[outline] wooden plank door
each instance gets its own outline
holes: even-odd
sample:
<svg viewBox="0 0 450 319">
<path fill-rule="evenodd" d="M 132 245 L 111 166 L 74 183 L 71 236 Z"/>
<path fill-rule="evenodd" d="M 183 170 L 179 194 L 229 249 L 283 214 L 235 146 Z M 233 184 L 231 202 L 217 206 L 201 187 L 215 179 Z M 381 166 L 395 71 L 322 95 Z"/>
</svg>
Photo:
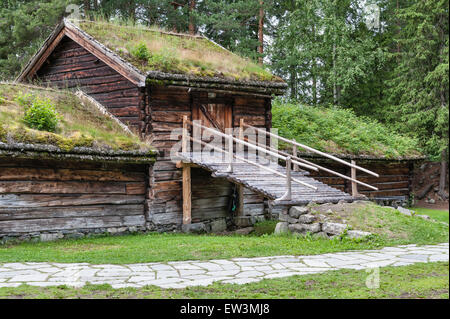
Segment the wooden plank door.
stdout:
<svg viewBox="0 0 450 319">
<path fill-rule="evenodd" d="M 231 105 L 227 104 L 219 103 L 193 103 L 193 120 L 202 120 L 201 124 L 205 126 L 217 129 L 225 133 L 225 128 L 228 128 L 232 127 L 232 110 Z"/>
<path fill-rule="evenodd" d="M 193 96 L 192 120 L 201 120 L 201 124 L 204 126 L 213 128 L 225 133 L 226 128 L 232 128 L 232 100 L 222 97 L 211 97 L 205 94 L 206 95 L 201 95 Z M 206 138 L 212 135 L 208 132 L 201 130 L 202 140 L 209 143 L 213 138 Z"/>
</svg>

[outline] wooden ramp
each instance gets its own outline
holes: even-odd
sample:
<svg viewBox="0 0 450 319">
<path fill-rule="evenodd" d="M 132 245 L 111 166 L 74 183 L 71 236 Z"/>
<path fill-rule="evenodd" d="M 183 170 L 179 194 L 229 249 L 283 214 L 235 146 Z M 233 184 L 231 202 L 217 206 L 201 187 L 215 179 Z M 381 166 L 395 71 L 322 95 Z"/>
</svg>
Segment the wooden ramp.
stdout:
<svg viewBox="0 0 450 319">
<path fill-rule="evenodd" d="M 245 187 L 272 200 L 280 199 L 287 191 L 286 178 L 246 162 L 237 160 L 233 164 L 233 172 L 227 172 L 228 165 L 219 154 L 214 157 L 210 156 L 206 157 L 200 153 L 194 153 L 179 153 L 179 159 L 183 162 L 202 168 L 211 172 L 213 177 L 220 177 L 225 178 L 231 182 Z M 353 197 L 350 195 L 307 176 L 308 172 L 302 170 L 300 171 L 291 171 L 291 178 L 305 183 L 318 188 L 315 190 L 298 183 L 292 183 L 291 190 L 291 199 L 277 201 L 281 204 L 290 205 L 305 205 L 312 201 L 319 203 L 333 202 L 337 202 L 341 200 L 352 201 Z M 286 168 L 271 162 L 270 168 L 284 175 L 286 174 Z M 257 159 L 252 159 L 256 163 L 262 162 Z"/>
<path fill-rule="evenodd" d="M 357 195 L 357 184 L 376 190 L 377 188 L 356 179 L 356 169 L 374 176 L 379 177 L 379 175 L 357 165 L 353 161 L 350 163 L 331 155 L 264 130 L 248 125 L 241 118 L 238 132 L 232 128 L 228 129 L 224 132 L 218 129 L 202 125 L 200 121 L 189 121 L 186 115 L 183 120 L 183 127 L 181 143 L 181 152 L 177 152 L 178 162 L 183 169 L 183 224 L 191 224 L 191 166 L 200 167 L 211 172 L 213 177 L 225 178 L 231 182 L 240 186 L 239 196 L 242 200 L 242 186 L 273 201 L 274 205 L 304 205 L 313 201 L 317 203 L 336 202 L 341 200 L 352 201 Z M 352 167 L 350 177 L 308 161 L 299 157 L 297 151 L 298 147 Z M 330 173 L 352 182 L 352 196 L 309 177 L 307 172 L 299 168 Z M 272 140 L 274 139 L 293 145 L 292 155 L 273 147 Z M 269 137 L 271 141 L 268 146 L 259 142 L 256 136 L 262 136 L 265 142 Z M 215 138 L 206 142 L 204 133 Z M 215 139 L 220 137 L 220 142 Z M 285 163 L 284 167 L 279 164 Z"/>
</svg>

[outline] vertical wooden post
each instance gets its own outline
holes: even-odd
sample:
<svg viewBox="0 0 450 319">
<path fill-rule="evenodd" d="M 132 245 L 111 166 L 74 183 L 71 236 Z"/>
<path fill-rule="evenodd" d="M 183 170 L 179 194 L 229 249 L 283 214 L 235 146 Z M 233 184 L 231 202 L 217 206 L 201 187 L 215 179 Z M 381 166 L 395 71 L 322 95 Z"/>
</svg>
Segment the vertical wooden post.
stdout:
<svg viewBox="0 0 450 319">
<path fill-rule="evenodd" d="M 239 140 L 244 140 L 244 118 L 241 118 L 240 120 L 239 133 L 239 137 L 238 135 Z M 239 143 L 237 143 L 236 146 L 236 152 L 242 156 L 243 156 L 244 150 L 244 145 Z"/>
<path fill-rule="evenodd" d="M 293 144 L 293 156 L 297 157 L 298 153 L 297 152 L 297 145 L 295 144 Z M 297 172 L 298 170 L 299 172 L 299 167 L 298 165 L 294 163 L 293 166 L 293 171 Z M 292 140 L 295 142 L 295 139 Z"/>
<path fill-rule="evenodd" d="M 243 216 L 244 214 L 244 187 L 241 185 L 237 185 L 238 198 L 237 215 L 238 216 Z M 241 118 L 240 120 L 239 133 L 239 137 L 238 135 L 239 140 L 244 140 L 244 118 Z M 240 143 L 236 143 L 236 151 L 240 156 L 245 157 L 244 152 L 244 145 Z"/>
<path fill-rule="evenodd" d="M 183 122 L 182 139 L 182 153 L 184 153 L 188 152 L 188 125 L 187 120 L 188 122 L 188 118 L 187 116 L 183 116 Z"/>
<path fill-rule="evenodd" d="M 352 196 L 355 197 L 358 195 L 357 187 L 357 183 L 353 181 L 351 182 L 352 190 Z M 352 167 L 351 168 L 351 178 L 356 180 L 356 168 Z M 353 160 L 351 160 L 351 164 L 356 165 L 356 162 Z"/>
<path fill-rule="evenodd" d="M 190 224 L 191 222 L 191 166 L 188 164 L 183 164 L 182 174 L 182 178 L 183 212 L 183 224 Z"/>
<path fill-rule="evenodd" d="M 292 183 L 291 178 L 291 158 L 289 155 L 286 159 L 286 186 L 287 190 L 285 200 L 291 200 L 291 187 Z"/>
<path fill-rule="evenodd" d="M 191 224 L 191 165 L 184 163 L 182 167 L 182 187 L 183 209 L 183 224 Z M 184 115 L 183 120 L 182 145 L 182 153 L 188 152 L 188 117 Z"/>
<path fill-rule="evenodd" d="M 232 129 L 228 136 L 227 141 L 228 139 L 228 160 L 227 160 L 229 165 L 227 169 L 227 172 L 233 173 L 233 160 L 234 156 L 233 143 L 233 136 Z"/>
</svg>

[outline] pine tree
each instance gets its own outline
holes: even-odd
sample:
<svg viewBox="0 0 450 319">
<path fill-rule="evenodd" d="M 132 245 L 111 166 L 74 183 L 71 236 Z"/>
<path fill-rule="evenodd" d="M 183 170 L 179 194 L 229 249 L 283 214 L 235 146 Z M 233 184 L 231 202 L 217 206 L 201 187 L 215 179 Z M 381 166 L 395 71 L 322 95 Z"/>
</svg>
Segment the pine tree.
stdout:
<svg viewBox="0 0 450 319">
<path fill-rule="evenodd" d="M 16 0 L 7 0 L 0 3 L 0 79 L 12 79 L 17 75 L 21 68 L 40 47 L 43 41 L 53 30 L 55 26 L 62 18 L 66 13 L 67 4 L 80 3 L 80 1 L 66 0 L 34 0 L 30 1 Z"/>
<path fill-rule="evenodd" d="M 413 3 L 405 8 L 399 10 L 398 19 L 403 27 L 394 38 L 400 49 L 394 52 L 392 56 L 398 63 L 393 71 L 389 82 L 388 99 L 391 106 L 385 116 L 401 131 L 417 136 L 420 140 L 425 151 L 435 159 L 441 158 L 442 165 L 441 196 L 446 197 L 443 193 L 448 155 L 449 119 L 448 93 L 449 79 L 449 43 L 448 0 L 421 0 Z"/>
</svg>

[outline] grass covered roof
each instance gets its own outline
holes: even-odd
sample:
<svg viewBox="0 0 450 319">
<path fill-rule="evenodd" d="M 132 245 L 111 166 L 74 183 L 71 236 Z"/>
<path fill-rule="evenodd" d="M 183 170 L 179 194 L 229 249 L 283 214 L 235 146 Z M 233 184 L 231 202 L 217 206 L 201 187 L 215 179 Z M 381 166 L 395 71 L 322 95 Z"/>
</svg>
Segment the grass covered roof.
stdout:
<svg viewBox="0 0 450 319">
<path fill-rule="evenodd" d="M 77 21 L 80 30 L 82 30 L 145 74 L 154 71 L 173 74 L 180 74 L 199 77 L 221 78 L 236 81 L 251 81 L 276 82 L 283 83 L 282 79 L 272 74 L 263 67 L 248 59 L 239 56 L 227 50 L 203 36 L 173 33 L 162 30 L 155 27 L 149 28 L 137 25 L 127 25 L 122 22 L 88 21 Z"/>
<path fill-rule="evenodd" d="M 417 140 L 397 133 L 381 123 L 367 117 L 359 117 L 351 110 L 337 107 L 333 108 L 286 103 L 275 100 L 272 109 L 272 126 L 278 129 L 279 135 L 290 139 L 294 139 L 300 143 L 343 158 L 390 159 L 400 160 L 405 159 L 419 159 L 424 158 Z"/>
<path fill-rule="evenodd" d="M 122 124 L 89 98 L 63 90 L 57 90 L 21 84 L 5 83 L 0 83 L 0 145 L 3 150 L 16 148 L 40 151 L 87 154 L 120 155 L 124 157 L 154 157 L 155 151 L 149 144 L 142 141 L 138 137 L 126 129 Z M 25 121 L 25 112 L 32 106 L 38 104 L 56 111 L 58 120 L 54 132 L 33 128 Z"/>
</svg>

